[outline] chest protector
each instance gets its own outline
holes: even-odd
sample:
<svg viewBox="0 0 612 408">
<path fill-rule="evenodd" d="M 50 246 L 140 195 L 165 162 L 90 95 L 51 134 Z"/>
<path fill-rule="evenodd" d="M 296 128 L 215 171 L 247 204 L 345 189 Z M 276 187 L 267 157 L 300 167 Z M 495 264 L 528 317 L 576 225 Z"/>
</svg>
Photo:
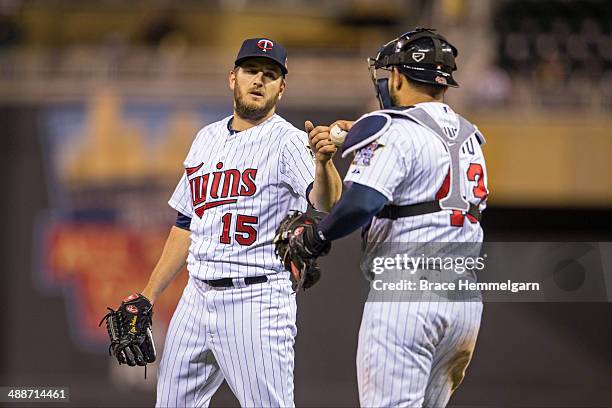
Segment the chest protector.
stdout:
<svg viewBox="0 0 612 408">
<path fill-rule="evenodd" d="M 378 111 L 359 120 L 350 131 L 343 147 L 343 157 L 371 143 L 383 134 L 389 127 L 393 118 L 410 120 L 428 129 L 442 142 L 450 159 L 450 182 L 448 195 L 441 199 L 421 203 L 399 206 L 390 204 L 384 207 L 376 216 L 378 218 L 395 219 L 433 213 L 445 210 L 457 210 L 470 215 L 480 222 L 481 214 L 477 205 L 468 202 L 461 194 L 460 164 L 459 155 L 464 144 L 472 135 L 476 135 L 479 144 L 483 145 L 485 140 L 476 127 L 458 114 L 459 124 L 458 132 L 452 136 L 445 132 L 427 112 L 420 108 L 413 107 L 404 110 L 394 109 L 389 109 Z"/>
</svg>

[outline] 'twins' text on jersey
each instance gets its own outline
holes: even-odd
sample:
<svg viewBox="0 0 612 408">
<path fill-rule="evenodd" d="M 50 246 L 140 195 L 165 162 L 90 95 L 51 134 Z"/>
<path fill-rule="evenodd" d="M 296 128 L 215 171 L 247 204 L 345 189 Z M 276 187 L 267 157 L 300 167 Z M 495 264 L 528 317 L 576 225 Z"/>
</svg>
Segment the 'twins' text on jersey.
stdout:
<svg viewBox="0 0 612 408">
<path fill-rule="evenodd" d="M 257 173 L 257 169 L 250 168 L 243 171 L 236 169 L 229 169 L 221 171 L 224 165 L 224 162 L 217 162 L 216 169 L 220 171 L 193 176 L 193 174 L 198 172 L 204 163 L 200 163 L 198 166 L 186 168 L 186 174 L 189 179 L 189 184 L 192 196 L 192 204 L 196 215 L 201 219 L 204 212 L 208 209 L 228 204 L 233 204 L 238 201 L 237 197 L 246 197 L 253 196 L 257 189 L 255 183 Z"/>
<path fill-rule="evenodd" d="M 283 217 L 292 210 L 307 210 L 306 189 L 314 179 L 315 164 L 309 149 L 306 133 L 294 127 L 277 114 L 261 124 L 238 133 L 229 132 L 227 125 L 230 117 L 205 127 L 196 136 L 184 164 L 185 171 L 169 202 L 171 207 L 191 218 L 191 243 L 188 259 L 188 268 L 190 275 L 202 280 L 256 276 L 284 272 L 283 267 L 274 254 L 272 240 L 276 229 Z"/>
</svg>

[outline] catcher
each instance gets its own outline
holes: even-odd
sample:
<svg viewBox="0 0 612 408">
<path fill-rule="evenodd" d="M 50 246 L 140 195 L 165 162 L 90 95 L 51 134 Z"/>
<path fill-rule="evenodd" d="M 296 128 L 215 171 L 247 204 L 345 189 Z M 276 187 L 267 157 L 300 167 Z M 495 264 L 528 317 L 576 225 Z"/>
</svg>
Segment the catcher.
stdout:
<svg viewBox="0 0 612 408">
<path fill-rule="evenodd" d="M 355 156 L 344 180 L 347 188 L 328 216 L 319 222 L 300 214 L 293 214 L 283 222 L 277 233 L 277 249 L 286 267 L 300 278 L 299 282 L 308 282 L 318 276 L 315 259 L 329 251 L 330 243 L 362 227 L 365 259 L 382 255 L 388 259 L 396 254 L 391 243 L 403 243 L 405 249 L 411 243 L 470 243 L 478 249 L 484 234 L 480 222 L 488 194 L 486 165 L 481 147 L 485 139 L 473 124 L 454 112 L 443 100 L 449 87 L 459 87 L 453 76 L 458 51 L 446 38 L 429 29 L 415 29 L 385 44 L 375 58 L 369 59 L 369 67 L 381 109 L 363 116 L 356 122 L 339 121 L 339 127 L 349 131 L 343 145 L 342 157 Z M 361 406 L 374 407 L 408 406 L 413 407 L 444 407 L 463 379 L 475 347 L 483 306 L 478 296 L 462 301 L 452 301 L 429 292 L 425 294 L 427 301 L 408 295 L 397 302 L 390 293 L 386 301 L 379 301 L 377 288 L 372 284 L 369 299 L 364 308 L 357 353 L 358 388 Z M 419 279 L 433 281 L 440 278 L 442 271 L 426 266 L 418 269 Z M 467 271 L 465 278 L 475 280 L 475 271 Z M 411 275 L 397 268 L 395 272 L 402 278 Z M 386 71 L 386 77 L 378 78 L 379 69 Z"/>
</svg>

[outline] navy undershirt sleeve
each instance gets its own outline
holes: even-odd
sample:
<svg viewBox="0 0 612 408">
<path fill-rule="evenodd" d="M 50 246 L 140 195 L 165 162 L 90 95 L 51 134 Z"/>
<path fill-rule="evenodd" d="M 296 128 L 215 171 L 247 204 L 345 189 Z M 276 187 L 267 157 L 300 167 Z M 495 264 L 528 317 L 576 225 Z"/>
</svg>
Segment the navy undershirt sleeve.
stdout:
<svg viewBox="0 0 612 408">
<path fill-rule="evenodd" d="M 322 233 L 326 240 L 331 241 L 345 236 L 370 222 L 373 217 L 388 203 L 388 199 L 384 195 L 372 188 L 354 182 L 344 193 L 338 203 L 335 204 L 329 215 L 320 222 L 317 229 Z"/>
<path fill-rule="evenodd" d="M 186 230 L 190 230 L 191 218 L 185 215 L 180 212 L 178 212 L 175 224 L 177 227 Z"/>
</svg>

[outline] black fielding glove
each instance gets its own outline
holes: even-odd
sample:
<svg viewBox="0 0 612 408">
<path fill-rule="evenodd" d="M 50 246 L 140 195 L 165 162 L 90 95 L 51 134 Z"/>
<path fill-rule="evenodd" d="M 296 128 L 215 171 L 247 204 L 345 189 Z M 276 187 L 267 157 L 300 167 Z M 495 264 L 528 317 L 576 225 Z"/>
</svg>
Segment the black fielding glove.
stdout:
<svg viewBox="0 0 612 408">
<path fill-rule="evenodd" d="M 124 299 L 116 311 L 108 307 L 109 312 L 100 323 L 105 322 L 110 341 L 109 354 L 115 356 L 120 364 L 127 364 L 130 366 L 144 366 L 155 361 L 156 355 L 151 329 L 152 323 L 153 307 L 151 303 L 147 298 L 140 294 L 133 294 Z"/>
<path fill-rule="evenodd" d="M 290 272 L 293 285 L 293 290 L 297 292 L 301 289 L 307 289 L 320 281 L 321 271 L 316 261 L 319 256 L 327 255 L 331 247 L 331 243 L 323 240 L 316 232 L 316 223 L 321 218 L 297 211 L 296 210 L 283 219 L 276 232 L 274 240 L 276 254 L 283 264 L 286 270 Z"/>
</svg>

